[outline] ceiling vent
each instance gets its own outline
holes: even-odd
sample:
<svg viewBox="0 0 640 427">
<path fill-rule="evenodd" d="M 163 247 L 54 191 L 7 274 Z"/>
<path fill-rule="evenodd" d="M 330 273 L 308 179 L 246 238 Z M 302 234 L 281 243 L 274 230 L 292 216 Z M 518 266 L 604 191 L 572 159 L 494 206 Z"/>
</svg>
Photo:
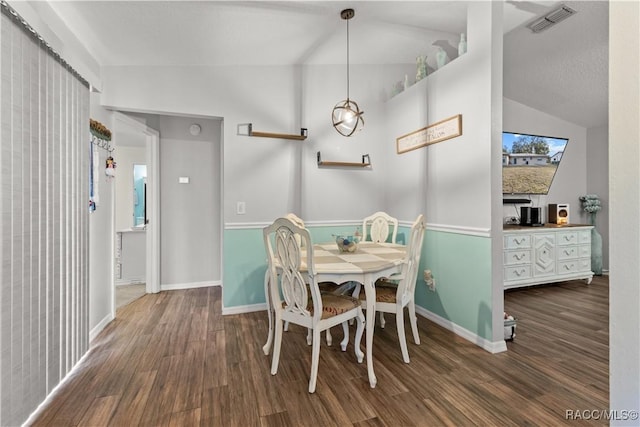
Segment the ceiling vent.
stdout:
<svg viewBox="0 0 640 427">
<path fill-rule="evenodd" d="M 535 33 L 539 33 L 546 29 L 571 16 L 577 12 L 565 5 L 561 5 L 561 6 L 526 26 Z"/>
</svg>

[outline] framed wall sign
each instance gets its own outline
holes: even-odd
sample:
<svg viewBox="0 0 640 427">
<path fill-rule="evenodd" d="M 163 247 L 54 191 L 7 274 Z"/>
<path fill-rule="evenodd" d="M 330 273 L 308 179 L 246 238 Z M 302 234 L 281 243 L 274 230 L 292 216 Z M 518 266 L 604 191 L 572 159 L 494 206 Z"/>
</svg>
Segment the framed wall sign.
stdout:
<svg viewBox="0 0 640 427">
<path fill-rule="evenodd" d="M 428 126 L 396 138 L 397 152 L 399 154 L 407 152 L 425 146 L 456 137 L 462 135 L 462 115 L 458 115 L 448 118 Z"/>
</svg>

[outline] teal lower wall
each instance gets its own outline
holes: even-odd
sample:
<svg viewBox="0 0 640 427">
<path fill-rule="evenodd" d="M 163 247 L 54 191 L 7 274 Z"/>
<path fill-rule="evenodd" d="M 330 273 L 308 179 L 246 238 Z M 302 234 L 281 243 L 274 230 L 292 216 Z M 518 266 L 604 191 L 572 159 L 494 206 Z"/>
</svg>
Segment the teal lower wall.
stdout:
<svg viewBox="0 0 640 427">
<path fill-rule="evenodd" d="M 223 272 L 223 308 L 230 308 L 265 303 L 264 286 L 264 277 L 267 263 L 262 228 L 248 228 L 246 229 L 228 229 L 224 230 L 223 251 L 224 255 Z M 357 225 L 351 226 L 328 226 L 308 227 L 313 242 L 325 242 L 334 241 L 336 234 L 352 235 L 356 232 Z M 403 243 L 406 236 L 399 231 L 397 239 L 398 243 Z"/>
<path fill-rule="evenodd" d="M 491 272 L 491 238 L 438 231 L 426 230 L 416 290 L 416 304 L 421 307 L 474 333 L 488 340 L 492 339 Z M 266 255 L 261 227 L 249 229 L 227 229 L 224 233 L 223 305 L 226 309 L 264 303 L 264 275 L 266 268 Z M 324 226 L 308 228 L 313 242 L 324 242 L 333 241 L 335 234 L 353 234 L 356 226 Z M 430 291 L 422 279 L 423 269 L 430 269 L 436 281 L 436 292 Z M 398 243 L 403 243 L 409 231 L 408 227 L 400 227 L 397 239 Z"/>
<path fill-rule="evenodd" d="M 485 339 L 492 341 L 492 282 L 491 259 L 491 238 L 447 232 L 427 230 L 421 258 L 421 267 L 416 288 L 416 305 L 421 307 L 468 330 Z M 435 292 L 428 289 L 422 278 L 423 269 L 430 269 L 436 282 Z"/>
<path fill-rule="evenodd" d="M 265 303 L 264 284 L 264 276 L 266 269 L 266 255 L 263 238 L 263 230 L 259 228 L 249 228 L 247 229 L 235 229 L 225 230 L 223 236 L 223 278 L 222 283 L 223 307 L 226 308 Z"/>
</svg>

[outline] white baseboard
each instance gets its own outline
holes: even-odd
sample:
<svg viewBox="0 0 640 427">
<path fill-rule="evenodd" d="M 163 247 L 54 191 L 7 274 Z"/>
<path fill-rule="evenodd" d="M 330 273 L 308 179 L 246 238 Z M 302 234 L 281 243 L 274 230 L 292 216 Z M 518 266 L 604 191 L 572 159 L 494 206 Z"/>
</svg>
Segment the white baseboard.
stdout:
<svg viewBox="0 0 640 427">
<path fill-rule="evenodd" d="M 120 280 L 118 280 L 115 282 L 115 286 L 117 287 L 124 286 L 136 285 L 140 284 L 144 284 L 147 283 L 143 280 L 128 280 L 124 281 Z"/>
<path fill-rule="evenodd" d="M 477 345 L 487 351 L 493 354 L 501 352 L 507 351 L 506 341 L 502 340 L 495 342 L 489 341 L 468 330 L 421 307 L 416 306 L 416 313 L 428 319 L 461 337 Z M 229 308 L 222 308 L 222 315 L 228 315 L 241 314 L 259 311 L 266 311 L 267 308 L 266 303 L 241 306 L 236 306 Z"/>
<path fill-rule="evenodd" d="M 94 339 L 106 326 L 108 324 L 114 319 L 114 317 L 112 313 L 110 313 L 102 319 L 90 332 L 89 335 L 89 342 L 91 343 Z"/>
<path fill-rule="evenodd" d="M 440 326 L 473 343 L 493 354 L 501 352 L 507 351 L 506 341 L 502 340 L 497 342 L 493 342 L 481 337 L 474 333 L 454 323 L 419 306 L 416 306 L 416 313 L 432 321 Z"/>
<path fill-rule="evenodd" d="M 206 287 L 215 286 L 221 286 L 221 281 L 205 281 L 203 282 L 192 282 L 188 283 L 168 284 L 161 284 L 160 289 L 161 291 L 176 290 L 189 289 Z"/>
<path fill-rule="evenodd" d="M 138 278 L 135 278 L 123 280 L 121 279 L 116 279 L 116 286 L 137 285 L 141 283 L 146 283 L 143 276 Z"/>
<path fill-rule="evenodd" d="M 236 306 L 229 308 L 222 307 L 222 315 L 228 315 L 241 314 L 259 311 L 267 311 L 267 306 L 266 302 L 264 303 L 256 304 L 240 306 Z"/>
</svg>

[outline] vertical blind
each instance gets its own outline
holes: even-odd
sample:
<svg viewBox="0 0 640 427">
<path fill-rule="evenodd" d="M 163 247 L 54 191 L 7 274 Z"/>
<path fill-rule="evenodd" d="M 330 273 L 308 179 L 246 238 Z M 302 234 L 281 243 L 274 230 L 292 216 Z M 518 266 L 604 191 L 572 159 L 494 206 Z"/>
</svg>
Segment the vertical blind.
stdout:
<svg viewBox="0 0 640 427">
<path fill-rule="evenodd" d="M 3 2 L 0 18 L 0 250 L 0 425 L 21 425 L 88 350 L 88 225 L 89 91 L 86 83 L 17 17 L 6 11 L 7 3 Z"/>
</svg>

